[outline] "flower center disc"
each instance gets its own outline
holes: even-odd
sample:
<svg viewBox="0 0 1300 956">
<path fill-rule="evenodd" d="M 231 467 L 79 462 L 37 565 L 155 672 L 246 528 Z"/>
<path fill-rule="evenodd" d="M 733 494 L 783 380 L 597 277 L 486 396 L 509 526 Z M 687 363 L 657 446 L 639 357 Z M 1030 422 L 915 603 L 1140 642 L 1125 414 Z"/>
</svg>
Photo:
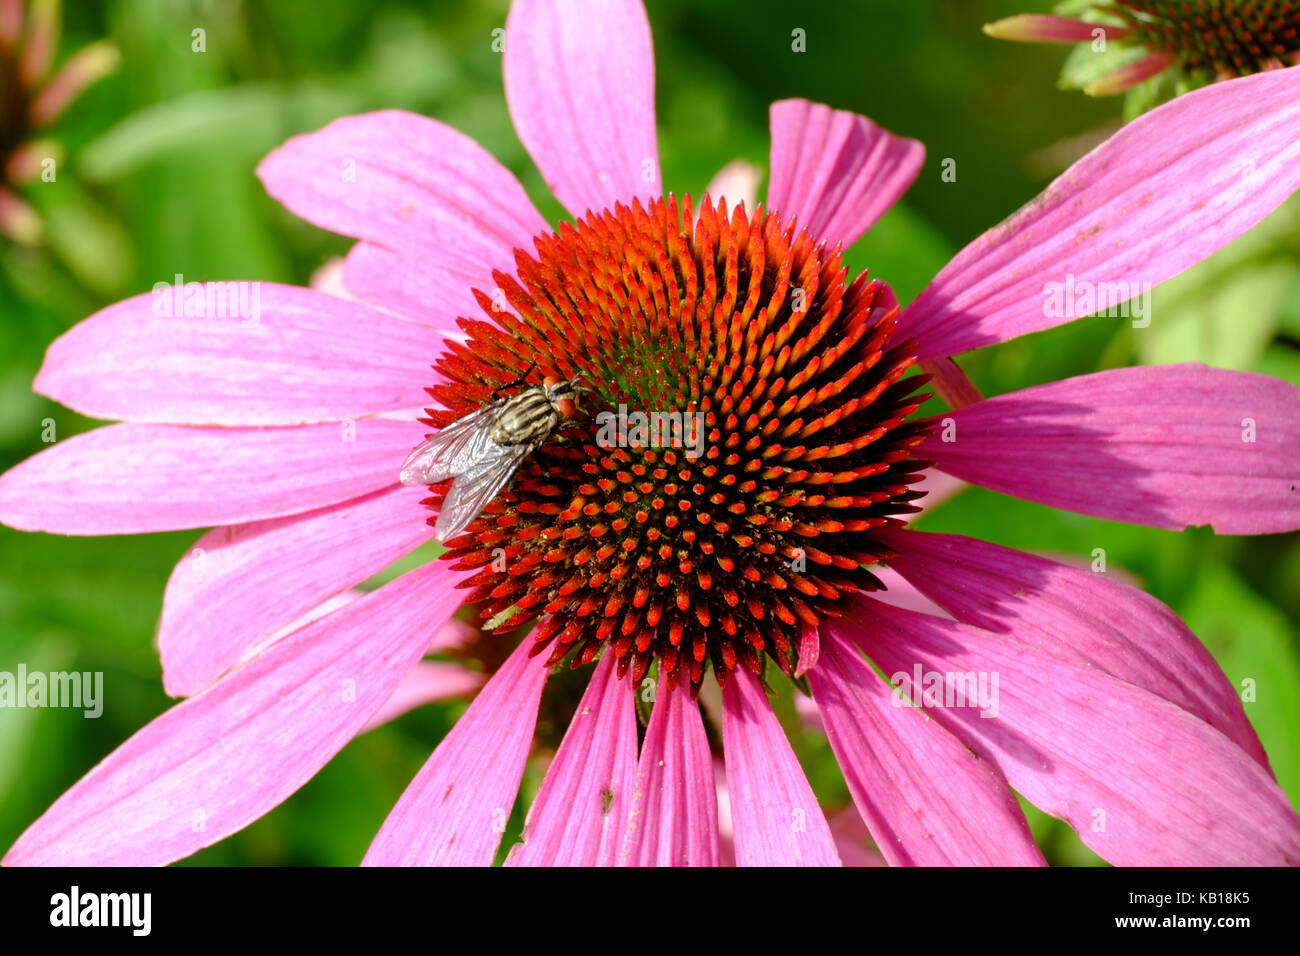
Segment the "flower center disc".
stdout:
<svg viewBox="0 0 1300 956">
<path fill-rule="evenodd" d="M 520 469 L 514 484 L 448 545 L 447 557 L 476 572 L 466 583 L 483 614 L 510 629 L 542 616 L 533 638 L 554 664 L 570 656 L 573 667 L 591 661 L 606 647 L 617 656 L 619 673 L 639 681 L 657 659 L 662 677 L 699 687 L 708 665 L 721 683 L 738 663 L 759 674 L 768 655 L 788 674 L 797 670 L 802 638 L 850 592 L 882 587 L 867 567 L 893 555 L 870 532 L 915 508 L 920 463 L 910 456 L 929 428 L 929 421 L 906 421 L 924 398 L 913 393 L 925 378 L 903 376 L 914 361 L 914 343 L 890 341 L 899 309 L 888 287 L 863 275 L 849 283 L 839 254 L 762 210 L 718 212 L 706 197 L 696 220 L 689 197 L 609 210 L 535 239 L 536 257 L 516 251 L 518 279 L 496 271 L 497 295 L 475 293 L 489 320 L 459 320 L 470 341 L 451 344 L 436 366 L 449 382 L 429 390 L 446 410 L 429 410 L 428 424 L 439 428 L 491 400 L 492 390 L 516 380 L 534 365 L 528 384 L 579 376 L 590 392 Z M 440 509 L 446 483 L 426 502 Z"/>
<path fill-rule="evenodd" d="M 1290 64 L 1300 50 L 1300 0 L 1268 0 L 1256 3 L 1227 0 L 1167 0 L 1160 2 L 1145 0 L 1119 0 L 1119 4 L 1111 10 L 1129 23 L 1138 38 L 1153 48 L 1164 50 L 1180 60 L 1188 70 L 1207 69 L 1229 75 L 1244 75 L 1262 70 L 1275 61 Z"/>
</svg>

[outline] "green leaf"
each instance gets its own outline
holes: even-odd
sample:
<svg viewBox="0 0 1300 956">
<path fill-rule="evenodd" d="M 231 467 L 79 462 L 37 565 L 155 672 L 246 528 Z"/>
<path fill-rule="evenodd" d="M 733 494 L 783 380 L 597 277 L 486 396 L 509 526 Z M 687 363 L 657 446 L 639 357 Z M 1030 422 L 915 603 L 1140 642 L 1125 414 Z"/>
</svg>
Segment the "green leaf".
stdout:
<svg viewBox="0 0 1300 956">
<path fill-rule="evenodd" d="M 1284 322 L 1300 324 L 1300 270 L 1295 263 L 1294 251 L 1300 244 L 1300 196 L 1285 203 L 1253 229 L 1188 270 L 1157 287 L 1152 296 L 1150 327 L 1132 331 L 1132 340 L 1141 361 L 1146 364 L 1197 361 L 1221 367 L 1245 370 L 1256 370 L 1267 347 Z"/>
<path fill-rule="evenodd" d="M 119 293 L 134 273 L 136 258 L 132 238 L 113 215 L 73 182 L 60 180 L 49 189 L 34 189 L 31 194 L 38 199 L 50 246 L 59 259 L 81 284 L 99 295 L 110 297 Z"/>
<path fill-rule="evenodd" d="M 1080 89 L 1100 78 L 1141 59 L 1147 53 L 1144 47 L 1128 45 L 1117 42 L 1109 42 L 1103 52 L 1095 51 L 1088 42 L 1074 46 L 1062 67 L 1058 83 L 1060 89 Z"/>
<path fill-rule="evenodd" d="M 1276 377 L 1300 386 L 1300 351 L 1280 345 L 1273 345 L 1267 349 L 1257 365 L 1258 372 Z"/>
<path fill-rule="evenodd" d="M 78 171 L 91 181 L 112 181 L 155 161 L 215 151 L 222 154 L 259 157 L 286 137 L 285 117 L 293 117 L 295 127 L 311 129 L 361 107 L 361 97 L 345 89 L 308 85 L 293 89 L 267 84 L 245 84 L 191 93 L 144 108 L 124 118 L 86 146 L 78 158 Z"/>
<path fill-rule="evenodd" d="M 1271 262 L 1252 268 L 1241 269 L 1223 282 L 1202 285 L 1197 297 L 1185 297 L 1171 306 L 1165 303 L 1169 297 L 1158 290 L 1153 295 L 1151 324 L 1149 328 L 1136 330 L 1133 337 L 1143 364 L 1164 364 L 1182 362 L 1201 362 L 1229 369 L 1254 370 L 1278 329 L 1282 305 L 1299 283 L 1295 267 L 1286 262 Z"/>
<path fill-rule="evenodd" d="M 1248 587 L 1230 568 L 1217 563 L 1204 567 L 1183 610 L 1184 619 L 1210 650 L 1238 691 L 1246 690 L 1245 710 L 1261 739 L 1280 784 L 1295 806 L 1300 806 L 1300 744 L 1295 733 L 1300 724 L 1300 656 L 1286 616 Z"/>
</svg>

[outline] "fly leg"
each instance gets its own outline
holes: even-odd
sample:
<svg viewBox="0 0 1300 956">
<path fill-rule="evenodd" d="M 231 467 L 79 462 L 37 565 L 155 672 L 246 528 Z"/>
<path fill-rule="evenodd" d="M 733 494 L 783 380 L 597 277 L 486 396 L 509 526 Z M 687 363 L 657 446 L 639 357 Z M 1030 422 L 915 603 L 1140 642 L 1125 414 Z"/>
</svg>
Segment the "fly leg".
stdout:
<svg viewBox="0 0 1300 956">
<path fill-rule="evenodd" d="M 533 360 L 528 369 L 524 372 L 522 376 L 512 382 L 494 389 L 491 394 L 493 402 L 499 400 L 500 393 L 507 390 L 518 386 L 524 384 L 528 376 L 537 366 L 536 360 Z"/>
</svg>

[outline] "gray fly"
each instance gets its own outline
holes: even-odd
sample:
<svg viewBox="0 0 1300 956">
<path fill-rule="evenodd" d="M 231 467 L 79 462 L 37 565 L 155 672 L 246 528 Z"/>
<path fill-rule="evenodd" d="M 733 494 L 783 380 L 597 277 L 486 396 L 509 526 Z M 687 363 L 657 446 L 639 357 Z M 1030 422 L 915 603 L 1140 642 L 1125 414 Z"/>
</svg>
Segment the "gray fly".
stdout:
<svg viewBox="0 0 1300 956">
<path fill-rule="evenodd" d="M 399 480 L 406 485 L 429 485 L 452 478 L 434 529 L 434 538 L 443 543 L 463 531 L 511 481 L 524 460 L 549 438 L 561 420 L 560 404 L 590 390 L 577 384 L 579 376 L 553 384 L 532 385 L 511 396 L 502 398 L 500 392 L 522 383 L 525 377 L 493 392 L 493 401 L 454 421 L 413 449 L 402 467 Z"/>
</svg>

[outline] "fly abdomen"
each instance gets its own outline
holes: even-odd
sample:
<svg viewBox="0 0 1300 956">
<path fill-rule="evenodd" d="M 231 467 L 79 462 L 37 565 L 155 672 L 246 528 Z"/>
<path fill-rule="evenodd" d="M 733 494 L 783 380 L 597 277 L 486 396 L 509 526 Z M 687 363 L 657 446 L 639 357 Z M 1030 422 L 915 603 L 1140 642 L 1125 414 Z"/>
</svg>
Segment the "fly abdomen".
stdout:
<svg viewBox="0 0 1300 956">
<path fill-rule="evenodd" d="M 495 413 L 489 425 L 489 437 L 498 444 L 503 446 L 532 444 L 545 440 L 558 424 L 559 415 L 544 386 L 533 386 L 506 400 Z"/>
</svg>

